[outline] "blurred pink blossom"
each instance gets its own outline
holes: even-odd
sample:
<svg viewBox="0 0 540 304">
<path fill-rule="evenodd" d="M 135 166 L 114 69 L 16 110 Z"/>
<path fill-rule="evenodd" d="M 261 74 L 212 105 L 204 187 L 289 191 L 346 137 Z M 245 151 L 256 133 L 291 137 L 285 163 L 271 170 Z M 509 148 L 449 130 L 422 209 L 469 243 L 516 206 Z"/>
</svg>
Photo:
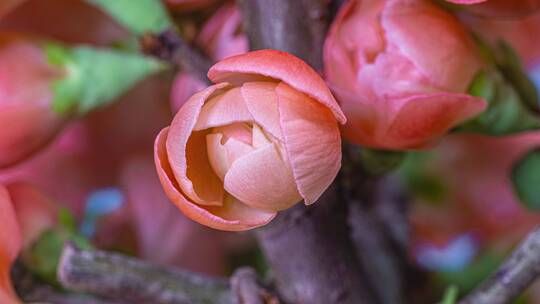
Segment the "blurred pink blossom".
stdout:
<svg viewBox="0 0 540 304">
<path fill-rule="evenodd" d="M 450 14 L 428 1 L 422 0 L 388 1 L 378 0 L 351 0 L 342 7 L 332 25 L 324 47 L 325 76 L 330 86 L 335 93 L 349 122 L 341 129 L 344 137 L 353 142 L 369 147 L 387 149 L 417 149 L 429 147 L 451 128 L 475 116 L 485 109 L 486 104 L 482 99 L 468 95 L 466 91 L 483 64 L 479 53 L 465 28 Z"/>
</svg>

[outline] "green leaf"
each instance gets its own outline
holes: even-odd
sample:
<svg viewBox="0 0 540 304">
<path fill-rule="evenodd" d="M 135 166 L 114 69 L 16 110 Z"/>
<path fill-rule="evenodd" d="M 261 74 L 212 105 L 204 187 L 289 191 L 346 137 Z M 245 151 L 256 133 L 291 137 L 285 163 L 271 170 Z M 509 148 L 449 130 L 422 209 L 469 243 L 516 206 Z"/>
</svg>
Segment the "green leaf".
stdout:
<svg viewBox="0 0 540 304">
<path fill-rule="evenodd" d="M 137 54 L 112 50 L 84 47 L 66 48 L 56 44 L 47 44 L 44 48 L 50 63 L 64 68 L 65 76 L 53 83 L 52 87 L 54 94 L 53 106 L 55 111 L 61 114 L 75 112 L 82 115 L 90 111 L 108 104 L 127 91 L 139 81 L 156 72 L 163 70 L 166 66 L 161 62 L 154 59 Z"/>
<path fill-rule="evenodd" d="M 77 247 L 84 249 L 92 249 L 92 246 L 89 240 L 75 233 L 64 230 L 62 226 L 60 226 L 47 230 L 41 234 L 37 241 L 35 241 L 29 251 L 23 254 L 23 263 L 36 275 L 50 284 L 57 285 L 58 283 L 56 275 L 58 265 L 62 252 L 65 243 L 69 241 L 74 242 Z"/>
<path fill-rule="evenodd" d="M 442 300 L 441 304 L 453 304 L 457 303 L 457 299 L 459 294 L 459 290 L 458 287 L 454 286 L 449 286 L 446 290 Z"/>
<path fill-rule="evenodd" d="M 496 92 L 496 83 L 493 78 L 488 75 L 485 71 L 481 70 L 476 74 L 474 79 L 470 86 L 468 91 L 470 95 L 481 97 L 489 102 L 494 99 Z"/>
<path fill-rule="evenodd" d="M 369 173 L 373 175 L 380 175 L 388 173 L 398 168 L 401 164 L 406 154 L 405 152 L 399 151 L 373 150 L 375 149 L 362 148 L 361 152 L 361 158 L 362 164 L 364 168 Z"/>
<path fill-rule="evenodd" d="M 447 195 L 448 191 L 444 181 L 440 175 L 430 172 L 429 167 L 429 162 L 434 153 L 431 152 L 409 152 L 403 164 L 399 169 L 399 173 L 402 177 L 406 185 L 410 192 L 427 202 L 436 204 L 443 202 Z"/>
<path fill-rule="evenodd" d="M 152 33 L 157 34 L 173 27 L 173 24 L 164 5 L 161 0 L 86 0 L 91 4 L 95 5 L 113 17 L 121 24 L 129 30 L 140 35 L 147 33 Z"/>
<path fill-rule="evenodd" d="M 522 203 L 528 208 L 535 211 L 540 211 L 540 148 L 536 148 L 528 153 L 514 165 L 512 172 L 512 179 L 514 190 Z"/>
<path fill-rule="evenodd" d="M 477 75 L 473 81 L 469 89 L 469 94 L 484 98 L 488 103 L 488 108 L 481 114 L 456 129 L 458 131 L 472 132 L 497 136 L 510 134 L 540 128 L 540 117 L 530 110 L 523 102 L 520 96 L 512 84 L 506 81 L 500 72 L 494 71 L 482 72 Z"/>
<path fill-rule="evenodd" d="M 69 209 L 65 208 L 61 208 L 58 213 L 58 224 L 61 228 L 70 233 L 75 233 L 77 230 L 77 224 L 75 218 Z"/>
<path fill-rule="evenodd" d="M 524 104 L 532 110 L 535 111 L 540 111 L 540 104 L 538 98 L 538 93 L 536 87 L 525 72 L 519 57 L 513 48 L 509 44 L 504 41 L 500 41 L 498 44 L 498 50 L 497 63 L 506 80 L 510 82 L 516 90 Z"/>
<path fill-rule="evenodd" d="M 64 237 L 53 229 L 45 231 L 33 245 L 30 252 L 30 256 L 26 263 L 29 269 L 42 279 L 51 284 L 57 284 L 56 271 L 63 246 L 65 240 Z"/>
</svg>

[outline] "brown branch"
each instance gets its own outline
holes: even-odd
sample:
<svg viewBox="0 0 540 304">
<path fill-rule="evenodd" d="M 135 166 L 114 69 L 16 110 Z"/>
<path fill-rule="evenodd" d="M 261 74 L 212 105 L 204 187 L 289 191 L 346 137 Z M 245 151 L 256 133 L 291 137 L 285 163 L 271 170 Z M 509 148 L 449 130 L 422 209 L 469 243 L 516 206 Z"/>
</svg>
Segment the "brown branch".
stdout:
<svg viewBox="0 0 540 304">
<path fill-rule="evenodd" d="M 16 291 L 20 298 L 26 303 L 43 303 L 66 304 L 125 304 L 120 302 L 112 302 L 89 295 L 64 292 L 39 280 L 20 263 L 16 263 L 11 272 L 12 280 Z"/>
<path fill-rule="evenodd" d="M 323 0 L 297 0 L 293 1 L 283 0 L 240 0 L 244 22 L 244 29 L 248 36 L 252 50 L 263 49 L 277 49 L 291 53 L 301 58 L 317 70 L 322 70 L 322 47 L 325 37 L 327 25 L 328 10 Z"/>
<path fill-rule="evenodd" d="M 358 262 L 354 255 L 354 250 L 350 242 L 346 225 L 346 206 L 337 200 L 336 187 L 329 188 L 320 200 L 313 205 L 308 207 L 301 204 L 281 213 L 272 223 L 256 232 L 265 254 L 269 261 L 277 281 L 279 290 L 286 300 L 292 303 L 308 303 L 312 304 L 325 303 L 374 303 L 368 291 Z"/>
<path fill-rule="evenodd" d="M 534 280 L 540 276 L 540 226 L 528 235 L 525 239 L 504 262 L 494 274 L 474 291 L 458 303 L 462 304 L 500 304 L 509 303 L 523 292 Z"/>
<path fill-rule="evenodd" d="M 171 63 L 181 70 L 191 73 L 203 81 L 209 83 L 209 81 L 206 75 L 209 69 L 213 64 L 212 60 L 202 53 L 203 52 L 188 43 L 176 30 L 170 29 L 156 36 L 152 35 L 146 35 L 141 38 L 141 42 L 144 52 Z"/>
<path fill-rule="evenodd" d="M 351 241 L 347 224 L 347 204 L 341 198 L 338 192 L 339 187 L 336 182 L 315 205 L 307 207 L 300 204 L 282 213 L 271 223 L 257 233 L 258 238 L 274 272 L 278 284 L 279 290 L 286 300 L 295 303 L 378 303 L 366 286 L 366 280 Z M 328 12 L 327 1 L 315 0 L 301 0 L 297 1 L 281 0 L 240 0 L 244 19 L 244 28 L 249 38 L 252 50 L 270 48 L 289 52 L 301 58 L 318 70 L 322 70 L 322 48 L 327 26 Z"/>
<path fill-rule="evenodd" d="M 72 245 L 66 244 L 59 264 L 58 273 L 59 280 L 65 289 L 88 293 L 115 300 L 124 301 L 130 303 L 209 303 L 224 304 L 235 303 L 227 279 L 213 278 L 185 271 L 155 266 L 143 261 L 121 255 L 99 251 L 85 251 L 77 249 Z"/>
</svg>

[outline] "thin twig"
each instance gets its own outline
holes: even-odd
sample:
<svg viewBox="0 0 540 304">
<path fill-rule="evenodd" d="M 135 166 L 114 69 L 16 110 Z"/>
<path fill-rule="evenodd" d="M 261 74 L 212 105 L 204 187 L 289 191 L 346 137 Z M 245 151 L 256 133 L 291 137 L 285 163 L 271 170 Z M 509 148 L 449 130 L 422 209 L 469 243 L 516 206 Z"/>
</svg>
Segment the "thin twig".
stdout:
<svg viewBox="0 0 540 304">
<path fill-rule="evenodd" d="M 209 83 L 209 81 L 206 75 L 209 69 L 213 64 L 212 60 L 195 47 L 191 45 L 174 29 L 170 29 L 156 36 L 152 35 L 143 36 L 141 40 L 144 52 L 169 62 L 184 71 L 191 73 L 203 81 Z"/>
<path fill-rule="evenodd" d="M 371 303 L 376 303 L 366 287 L 365 280 L 351 242 L 346 221 L 347 205 L 341 201 L 335 185 L 328 189 L 321 199 L 311 206 L 307 207 L 300 204 L 279 214 L 273 222 L 258 231 L 257 235 L 277 282 L 279 291 L 286 301 L 293 303 Z M 284 0 L 240 0 L 244 22 L 244 28 L 249 39 L 251 49 L 277 49 L 291 53 L 301 58 L 317 70 L 322 71 L 322 47 L 327 29 L 328 17 L 327 0 L 300 0 L 296 1 Z"/>
<path fill-rule="evenodd" d="M 115 300 L 124 301 L 131 303 L 151 303 L 156 304 L 167 303 L 205 303 L 226 304 L 235 303 L 227 279 L 213 278 L 185 271 L 155 266 L 143 261 L 118 254 L 109 253 L 101 251 L 85 251 L 77 249 L 72 244 L 67 244 L 64 249 L 58 269 L 58 277 L 64 288 L 75 291 L 88 293 Z"/>
<path fill-rule="evenodd" d="M 500 304 L 509 303 L 524 291 L 534 280 L 540 276 L 540 227 L 536 227 L 514 251 L 492 276 L 475 290 L 463 299 L 459 304 Z"/>
<path fill-rule="evenodd" d="M 15 289 L 17 293 L 24 302 L 30 304 L 34 303 L 75 304 L 128 304 L 124 302 L 111 302 L 91 295 L 71 293 L 60 290 L 39 280 L 21 263 L 17 262 L 12 269 L 11 274 Z"/>
</svg>

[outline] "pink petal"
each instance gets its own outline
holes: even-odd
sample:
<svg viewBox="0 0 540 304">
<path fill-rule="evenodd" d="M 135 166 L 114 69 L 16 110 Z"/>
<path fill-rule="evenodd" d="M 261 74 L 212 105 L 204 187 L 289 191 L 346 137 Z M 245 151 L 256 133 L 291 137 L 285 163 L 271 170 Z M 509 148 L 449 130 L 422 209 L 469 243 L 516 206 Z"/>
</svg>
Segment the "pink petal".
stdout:
<svg viewBox="0 0 540 304">
<path fill-rule="evenodd" d="M 38 105 L 28 104 L 19 104 L 5 107 L 0 110 L 0 120 L 2 124 L 9 125 L 9 128 L 0 128 L 0 160 L 0 168 L 11 165 L 27 158 L 51 141 L 63 124 L 63 120 L 57 116 L 49 109 Z"/>
<path fill-rule="evenodd" d="M 185 102 L 193 95 L 199 91 L 201 91 L 206 88 L 206 84 L 204 82 L 188 73 L 179 73 L 176 77 L 174 81 L 171 93 L 171 109 L 175 114 Z"/>
<path fill-rule="evenodd" d="M 282 128 L 285 140 L 285 146 L 299 193 L 304 199 L 307 205 L 315 202 L 322 194 L 335 178 L 341 165 L 341 140 L 337 122 L 328 108 L 322 106 L 314 100 L 290 87 L 286 83 L 281 83 L 276 90 L 279 98 L 278 103 Z"/>
<path fill-rule="evenodd" d="M 224 135 L 223 141 L 227 141 L 232 138 L 243 142 L 248 145 L 252 145 L 252 134 L 251 127 L 245 123 L 235 123 L 220 127 L 214 128 L 212 133 L 220 133 Z"/>
<path fill-rule="evenodd" d="M 272 211 L 278 211 L 286 209 L 297 203 L 302 199 L 297 191 L 295 182 L 290 168 L 282 159 L 274 144 L 268 144 L 240 158 L 234 162 L 225 177 L 224 183 L 226 191 L 238 199 L 245 204 L 254 208 Z"/>
<path fill-rule="evenodd" d="M 296 57 L 288 53 L 275 50 L 259 50 L 227 58 L 215 64 L 208 72 L 208 77 L 214 82 L 229 81 L 233 82 L 255 80 L 259 79 L 263 76 L 281 80 L 297 90 L 310 96 L 323 105 L 329 108 L 340 123 L 345 123 L 346 119 L 323 79 L 308 65 L 303 61 Z"/>
<path fill-rule="evenodd" d="M 224 144 L 222 144 L 223 135 L 218 133 L 219 134 L 211 134 L 207 135 L 208 157 L 211 165 L 214 171 L 222 181 L 223 181 L 226 174 L 234 161 L 239 158 L 253 151 L 253 147 L 241 141 L 231 138 Z"/>
<path fill-rule="evenodd" d="M 277 95 L 275 91 L 278 83 L 270 82 L 247 82 L 242 85 L 241 91 L 248 109 L 257 124 L 258 124 L 266 131 L 271 134 L 276 138 L 283 141 L 283 137 L 279 123 L 279 113 L 277 103 Z"/>
<path fill-rule="evenodd" d="M 222 94 L 218 94 L 207 100 L 201 110 L 196 124 L 194 130 L 198 131 L 213 127 L 222 126 L 237 122 L 251 121 L 253 119 L 247 108 L 239 87 L 235 87 L 227 90 Z"/>
<path fill-rule="evenodd" d="M 23 242 L 23 248 L 29 248 L 40 236 L 44 231 L 54 226 L 56 222 L 56 217 L 59 209 L 52 203 L 49 198 L 35 188 L 27 184 L 21 183 L 15 183 L 7 186 L 11 197 L 21 231 Z"/>
<path fill-rule="evenodd" d="M 252 128 L 252 144 L 253 148 L 257 148 L 268 145 L 268 144 L 272 143 L 267 137 L 262 129 L 256 124 L 254 124 Z"/>
<path fill-rule="evenodd" d="M 428 1 L 389 1 L 383 11 L 381 22 L 384 27 L 388 43 L 395 47 L 415 64 L 419 70 L 439 88 L 456 92 L 464 92 L 468 87 L 474 76 L 482 66 L 478 51 L 465 28 L 455 17 Z"/>
<path fill-rule="evenodd" d="M 242 29 L 242 20 L 239 8 L 234 2 L 229 2 L 221 6 L 204 25 L 197 38 L 197 44 L 207 52 L 212 59 L 218 61 L 224 58 L 240 54 L 247 52 L 249 48 L 247 38 Z"/>
<path fill-rule="evenodd" d="M 120 183 L 124 191 L 129 209 L 129 215 L 136 233 L 138 255 L 145 259 L 161 265 L 180 267 L 194 271 L 217 275 L 222 274 L 224 270 L 224 252 L 223 245 L 219 238 L 219 233 L 196 223 L 179 213 L 177 207 L 171 203 L 165 194 L 157 176 L 153 158 L 148 156 L 146 152 L 127 158 L 121 170 Z"/>
<path fill-rule="evenodd" d="M 483 99 L 464 94 L 442 93 L 434 93 L 407 97 L 401 100 L 394 100 L 394 104 L 398 110 L 396 115 L 383 138 L 379 138 L 379 143 L 386 148 L 400 149 L 409 148 L 422 148 L 430 145 L 431 142 L 446 133 L 451 128 L 475 116 L 484 110 L 487 105 Z"/>
<path fill-rule="evenodd" d="M 166 143 L 169 161 L 176 179 L 184 193 L 193 200 L 196 204 L 213 205 L 221 205 L 223 200 L 223 191 L 222 182 L 213 171 L 208 161 L 206 149 L 206 136 L 209 131 L 203 131 L 193 132 L 193 129 L 199 116 L 202 107 L 206 100 L 219 89 L 225 88 L 227 84 L 223 83 L 209 87 L 205 90 L 196 94 L 189 100 L 184 105 L 177 113 L 170 127 L 169 135 Z"/>
<path fill-rule="evenodd" d="M 155 161 L 160 181 L 167 195 L 184 214 L 191 219 L 199 223 L 216 229 L 228 231 L 242 231 L 252 229 L 266 224 L 274 218 L 277 213 L 270 213 L 249 207 L 239 202 L 234 200 L 228 195 L 225 196 L 223 206 L 214 207 L 197 205 L 187 199 L 182 193 L 175 179 L 171 165 L 168 160 L 166 144 L 169 133 L 169 128 L 162 130 L 156 139 L 154 150 L 155 152 Z"/>
<path fill-rule="evenodd" d="M 0 303 L 10 304 L 13 303 L 20 303 L 12 287 L 10 276 L 10 272 L 11 266 L 19 253 L 22 244 L 21 235 L 15 213 L 10 196 L 7 190 L 4 186 L 0 185 Z"/>
</svg>

